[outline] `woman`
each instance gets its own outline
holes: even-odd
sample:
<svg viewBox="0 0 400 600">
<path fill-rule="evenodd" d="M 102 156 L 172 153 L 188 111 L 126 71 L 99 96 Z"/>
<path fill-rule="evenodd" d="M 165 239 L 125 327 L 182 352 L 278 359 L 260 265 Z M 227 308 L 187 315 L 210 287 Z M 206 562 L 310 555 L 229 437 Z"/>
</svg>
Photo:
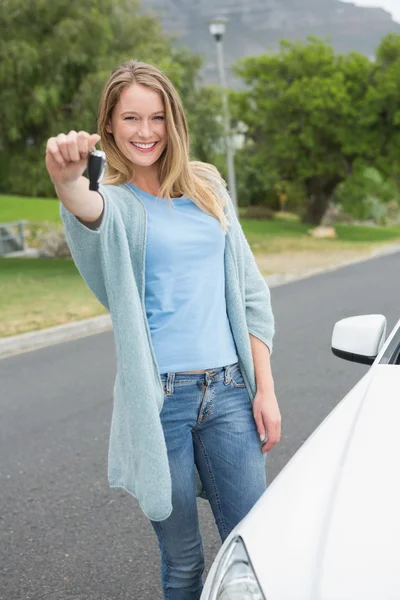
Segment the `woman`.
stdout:
<svg viewBox="0 0 400 600">
<path fill-rule="evenodd" d="M 264 455 L 280 440 L 280 417 L 270 366 L 270 355 L 274 326 L 269 291 L 244 236 L 221 176 L 213 166 L 189 161 L 189 140 L 185 116 L 178 94 L 167 77 L 154 66 L 132 60 L 119 66 L 111 75 L 103 90 L 98 119 L 98 135 L 72 131 L 47 140 L 46 165 L 59 198 L 66 235 L 75 263 L 89 287 L 110 312 L 114 331 L 118 370 L 114 390 L 114 404 L 110 436 L 108 474 L 110 486 L 123 488 L 136 497 L 157 534 L 161 555 L 161 568 L 164 597 L 173 600 L 198 600 L 201 594 L 204 559 L 197 514 L 196 495 L 209 500 L 222 541 L 248 512 L 266 489 Z M 89 152 L 99 140 L 107 156 L 107 174 L 98 192 L 90 191 L 84 173 Z"/>
</svg>

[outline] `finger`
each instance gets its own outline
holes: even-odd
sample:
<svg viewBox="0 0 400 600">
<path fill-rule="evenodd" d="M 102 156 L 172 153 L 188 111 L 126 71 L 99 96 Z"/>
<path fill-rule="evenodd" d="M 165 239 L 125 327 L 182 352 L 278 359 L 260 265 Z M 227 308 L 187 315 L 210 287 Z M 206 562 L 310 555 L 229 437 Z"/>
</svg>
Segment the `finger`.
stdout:
<svg viewBox="0 0 400 600">
<path fill-rule="evenodd" d="M 66 142 L 67 138 L 67 137 L 63 132 L 56 137 L 56 141 L 58 146 L 59 151 L 63 158 L 66 163 L 72 162 L 69 153 L 68 147 Z"/>
<path fill-rule="evenodd" d="M 271 439 L 267 439 L 269 440 L 262 446 L 262 451 L 264 454 L 270 451 L 274 446 L 277 442 L 272 438 Z"/>
<path fill-rule="evenodd" d="M 89 151 L 89 142 L 90 136 L 88 133 L 84 131 L 80 131 L 77 137 L 79 154 L 81 158 L 87 158 Z"/>
<path fill-rule="evenodd" d="M 59 150 L 59 148 L 55 137 L 48 139 L 48 141 L 46 147 L 46 154 L 48 154 L 54 159 L 56 163 L 63 167 L 65 166 L 65 162 L 64 159 Z"/>
<path fill-rule="evenodd" d="M 281 439 L 281 422 L 280 420 L 277 426 L 277 443 L 279 443 Z"/>
<path fill-rule="evenodd" d="M 95 149 L 95 145 L 100 141 L 101 138 L 102 137 L 97 134 L 92 134 L 89 139 L 89 151 L 93 151 Z"/>
<path fill-rule="evenodd" d="M 77 136 L 77 132 L 73 130 L 69 132 L 69 133 L 66 141 L 71 161 L 75 162 L 79 162 L 81 159 L 79 152 Z"/>
<path fill-rule="evenodd" d="M 274 443 L 274 428 L 272 423 L 267 422 L 265 423 L 266 435 L 266 439 L 265 443 L 262 444 L 262 452 L 265 453 L 267 452 L 273 447 Z"/>
<path fill-rule="evenodd" d="M 269 451 L 279 442 L 280 438 L 279 423 L 271 423 L 268 427 L 268 440 L 262 447 L 263 454 Z"/>
<path fill-rule="evenodd" d="M 265 439 L 265 428 L 261 412 L 259 411 L 254 411 L 253 414 L 256 425 L 257 430 L 261 441 Z"/>
</svg>

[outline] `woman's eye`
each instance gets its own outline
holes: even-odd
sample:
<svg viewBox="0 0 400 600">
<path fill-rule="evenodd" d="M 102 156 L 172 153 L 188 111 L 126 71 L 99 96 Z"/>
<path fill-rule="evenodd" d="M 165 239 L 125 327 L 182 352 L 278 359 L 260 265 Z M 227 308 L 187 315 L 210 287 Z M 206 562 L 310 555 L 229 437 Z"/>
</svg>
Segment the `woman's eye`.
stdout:
<svg viewBox="0 0 400 600">
<path fill-rule="evenodd" d="M 132 120 L 137 118 L 133 116 L 128 116 L 130 117 L 125 117 L 124 120 Z M 153 118 L 155 119 L 164 120 L 164 117 L 160 115 L 161 116 L 157 116 Z"/>
</svg>

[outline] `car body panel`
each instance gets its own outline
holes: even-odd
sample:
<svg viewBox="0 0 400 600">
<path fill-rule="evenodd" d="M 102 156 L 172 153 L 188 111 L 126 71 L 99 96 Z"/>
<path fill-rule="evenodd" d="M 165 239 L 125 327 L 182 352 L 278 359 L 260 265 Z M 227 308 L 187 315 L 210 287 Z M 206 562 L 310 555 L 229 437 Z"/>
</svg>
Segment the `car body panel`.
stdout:
<svg viewBox="0 0 400 600">
<path fill-rule="evenodd" d="M 321 424 L 284 468 L 250 512 L 233 531 L 218 554 L 209 575 L 201 599 L 207 600 L 214 571 L 230 538 L 240 536 L 243 540 L 266 600 L 400 600 L 400 369 L 399 365 L 379 364 L 377 360 L 367 373 Z M 380 354 L 384 354 L 388 339 Z"/>
<path fill-rule="evenodd" d="M 347 397 L 337 407 L 302 447 L 249 514 L 236 529 L 236 535 L 242 536 L 261 587 L 268 600 L 386 600 L 400 598 L 400 458 L 398 429 L 400 425 L 400 370 L 397 366 L 381 365 L 375 370 L 374 377 L 365 376 Z M 390 424 L 384 417 L 391 414 Z M 385 580 L 385 591 L 381 589 Z"/>
</svg>

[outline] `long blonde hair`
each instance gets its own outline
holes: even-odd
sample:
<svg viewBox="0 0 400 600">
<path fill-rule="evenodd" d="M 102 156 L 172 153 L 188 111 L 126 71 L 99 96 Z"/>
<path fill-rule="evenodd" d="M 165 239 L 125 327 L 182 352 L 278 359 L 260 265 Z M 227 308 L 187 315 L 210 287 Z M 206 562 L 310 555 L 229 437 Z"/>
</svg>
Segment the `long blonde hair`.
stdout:
<svg viewBox="0 0 400 600">
<path fill-rule="evenodd" d="M 218 191 L 227 185 L 216 167 L 210 164 L 197 161 L 190 161 L 189 157 L 190 143 L 187 123 L 180 97 L 170 80 L 154 65 L 134 60 L 130 60 L 123 63 L 113 71 L 103 90 L 98 113 L 98 133 L 101 137 L 100 145 L 107 155 L 107 169 L 102 183 L 118 185 L 132 180 L 134 176 L 134 165 L 119 150 L 111 133 L 107 132 L 107 126 L 111 121 L 112 114 L 123 90 L 137 83 L 156 91 L 161 95 L 166 115 L 166 125 L 168 140 L 166 147 L 159 160 L 160 197 L 171 199 L 185 194 L 204 211 L 220 220 L 222 228 L 225 233 L 229 224 L 224 208 L 226 201 L 226 195 Z"/>
</svg>

